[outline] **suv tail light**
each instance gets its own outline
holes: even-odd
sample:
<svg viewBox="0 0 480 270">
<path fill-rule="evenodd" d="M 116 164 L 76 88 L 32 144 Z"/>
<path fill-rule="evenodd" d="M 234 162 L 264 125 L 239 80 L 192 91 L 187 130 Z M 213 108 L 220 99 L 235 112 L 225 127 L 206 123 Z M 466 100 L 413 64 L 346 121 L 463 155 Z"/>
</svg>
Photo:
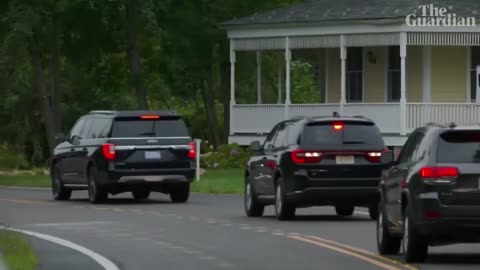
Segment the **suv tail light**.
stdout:
<svg viewBox="0 0 480 270">
<path fill-rule="evenodd" d="M 457 168 L 453 167 L 424 167 L 420 169 L 419 174 L 422 178 L 434 178 L 453 177 L 458 177 L 459 173 Z"/>
<path fill-rule="evenodd" d="M 290 153 L 290 154 L 292 162 L 296 163 L 297 164 L 316 163 L 320 162 L 322 156 L 322 152 L 309 151 L 299 150 L 295 150 Z"/>
<path fill-rule="evenodd" d="M 190 142 L 189 145 L 189 150 L 187 154 L 188 158 L 193 159 L 197 158 L 196 157 L 196 143 L 194 142 Z"/>
<path fill-rule="evenodd" d="M 115 159 L 116 157 L 115 145 L 110 143 L 106 143 L 102 145 L 102 153 L 105 159 L 109 161 L 111 161 Z"/>
<path fill-rule="evenodd" d="M 383 152 L 386 152 L 390 150 L 386 149 L 382 151 L 374 151 L 366 153 L 366 159 L 371 162 L 374 163 L 380 163 L 381 161 L 381 157 Z"/>
</svg>

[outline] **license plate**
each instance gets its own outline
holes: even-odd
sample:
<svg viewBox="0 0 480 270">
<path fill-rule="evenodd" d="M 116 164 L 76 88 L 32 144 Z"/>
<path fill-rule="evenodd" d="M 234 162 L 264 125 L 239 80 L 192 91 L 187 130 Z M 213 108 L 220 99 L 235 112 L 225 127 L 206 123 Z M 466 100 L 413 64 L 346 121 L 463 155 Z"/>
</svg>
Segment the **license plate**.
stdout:
<svg viewBox="0 0 480 270">
<path fill-rule="evenodd" d="M 346 156 L 338 155 L 340 156 L 336 156 L 336 164 L 355 164 L 355 161 L 354 156 Z"/>
<path fill-rule="evenodd" d="M 145 159 L 152 160 L 157 160 L 161 159 L 161 152 L 159 151 L 149 151 L 145 152 Z"/>
</svg>

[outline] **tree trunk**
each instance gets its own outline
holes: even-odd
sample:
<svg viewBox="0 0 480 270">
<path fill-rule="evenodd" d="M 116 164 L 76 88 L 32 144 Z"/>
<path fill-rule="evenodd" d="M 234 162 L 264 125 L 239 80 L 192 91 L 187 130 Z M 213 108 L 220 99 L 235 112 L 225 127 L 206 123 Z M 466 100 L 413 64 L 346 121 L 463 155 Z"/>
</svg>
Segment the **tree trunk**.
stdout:
<svg viewBox="0 0 480 270">
<path fill-rule="evenodd" d="M 35 30 L 32 35 L 28 39 L 28 44 L 31 61 L 33 76 L 33 85 L 36 91 L 41 107 L 42 116 L 43 124 L 47 136 L 47 140 L 49 148 L 50 155 L 52 155 L 55 142 L 54 134 L 54 124 L 51 113 L 51 97 L 47 93 L 44 74 L 41 59 L 42 57 L 38 40 Z"/>
<path fill-rule="evenodd" d="M 222 101 L 224 109 L 223 115 L 224 121 L 224 136 L 223 140 L 227 143 L 229 138 L 230 132 L 230 81 L 229 72 L 230 64 L 227 62 L 225 62 L 221 64 L 220 73 L 220 86 L 222 94 Z"/>
<path fill-rule="evenodd" d="M 52 48 L 53 52 L 52 53 L 51 74 L 52 78 L 51 95 L 52 104 L 51 109 L 51 115 L 54 125 L 53 129 L 55 135 L 62 131 L 62 114 L 60 104 L 61 99 L 59 94 L 60 90 L 59 88 L 60 78 L 60 51 L 61 29 L 61 23 L 58 12 L 54 12 L 53 17 L 53 25 Z"/>
<path fill-rule="evenodd" d="M 138 4 L 137 0 L 126 0 L 126 14 L 128 34 L 128 53 L 130 65 L 130 69 L 132 78 L 133 85 L 135 89 L 136 96 L 138 109 L 144 110 L 148 110 L 148 100 L 146 90 L 143 81 L 141 69 L 140 56 L 139 50 L 137 44 L 138 33 L 137 32 Z"/>
<path fill-rule="evenodd" d="M 207 78 L 206 82 L 203 87 L 201 87 L 204 104 L 207 116 L 208 123 L 213 145 L 215 150 L 218 148 L 220 141 L 217 122 L 217 113 L 215 103 L 215 93 L 213 83 L 213 71 L 210 67 L 207 73 Z"/>
</svg>

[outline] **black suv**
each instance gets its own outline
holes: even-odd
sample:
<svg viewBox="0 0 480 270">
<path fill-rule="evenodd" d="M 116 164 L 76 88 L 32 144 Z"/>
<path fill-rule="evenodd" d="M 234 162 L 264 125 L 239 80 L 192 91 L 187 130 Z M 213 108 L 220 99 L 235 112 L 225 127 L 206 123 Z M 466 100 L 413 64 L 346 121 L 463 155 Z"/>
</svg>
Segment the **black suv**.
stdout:
<svg viewBox="0 0 480 270">
<path fill-rule="evenodd" d="M 376 125 L 371 120 L 361 117 L 301 117 L 279 123 L 273 128 L 262 147 L 258 141 L 252 143 L 251 147 L 253 154 L 248 161 L 245 174 L 245 208 L 247 216 L 262 216 L 265 205 L 275 205 L 277 219 L 284 220 L 293 218 L 297 207 L 334 205 L 339 216 L 349 216 L 353 214 L 355 206 L 364 206 L 369 208 L 372 219 L 376 219 L 378 211 L 378 187 L 382 170 L 386 168 L 380 161 L 382 153 L 387 151 L 382 137 Z"/>
<path fill-rule="evenodd" d="M 421 262 L 426 259 L 429 245 L 434 246 L 461 243 L 476 243 L 480 241 L 480 126 L 472 127 L 463 127 L 431 125 L 416 130 L 410 135 L 397 160 L 393 162 L 392 167 L 383 173 L 380 187 L 381 193 L 381 199 L 380 212 L 377 223 L 377 240 L 379 252 L 383 254 L 398 254 L 402 241 L 404 256 L 407 262 Z M 382 158 L 385 162 L 393 158 L 385 154 Z"/>
<path fill-rule="evenodd" d="M 189 195 L 189 186 L 195 175 L 195 163 L 196 151 L 195 144 L 190 137 L 184 121 L 173 111 L 121 111 L 117 112 L 109 111 L 94 111 L 80 118 L 66 137 L 61 135 L 56 138 L 62 141 L 54 150 L 54 155 L 51 165 L 52 188 L 54 199 L 59 200 L 69 200 L 73 190 L 88 190 L 89 200 L 93 203 L 98 203 L 107 199 L 109 193 L 114 195 L 125 192 L 131 192 L 136 199 L 147 199 L 152 191 L 161 192 L 169 194 L 173 202 L 187 202 Z"/>
</svg>

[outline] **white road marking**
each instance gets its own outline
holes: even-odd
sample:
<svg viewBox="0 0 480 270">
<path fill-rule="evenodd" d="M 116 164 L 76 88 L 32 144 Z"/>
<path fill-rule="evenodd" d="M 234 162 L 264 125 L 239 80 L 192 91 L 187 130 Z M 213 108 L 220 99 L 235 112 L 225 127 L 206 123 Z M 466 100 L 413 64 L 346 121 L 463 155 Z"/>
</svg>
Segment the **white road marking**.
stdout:
<svg viewBox="0 0 480 270">
<path fill-rule="evenodd" d="M 299 236 L 302 234 L 295 232 L 287 234 L 290 236 Z"/>
<path fill-rule="evenodd" d="M 51 189 L 52 188 L 47 188 L 31 187 L 19 187 L 14 186 L 10 187 L 0 187 L 0 189 L 5 189 L 22 190 L 35 190 L 50 191 Z"/>
<path fill-rule="evenodd" d="M 370 214 L 366 212 L 357 211 L 353 212 L 356 214 L 370 216 Z"/>
<path fill-rule="evenodd" d="M 261 233 L 265 233 L 268 231 L 263 229 L 261 230 L 256 230 L 256 232 Z"/>
<path fill-rule="evenodd" d="M 87 248 L 74 243 L 64 239 L 53 236 L 25 230 L 15 229 L 8 228 L 10 230 L 25 234 L 54 243 L 77 251 L 89 257 L 99 264 L 102 267 L 106 270 L 120 270 L 115 264 L 106 258 L 99 254 Z M 1 227 L 0 228 L 7 229 L 6 227 Z"/>
<path fill-rule="evenodd" d="M 285 234 L 286 233 L 279 232 L 276 232 L 272 233 L 272 235 L 277 236 L 284 236 Z"/>
<path fill-rule="evenodd" d="M 79 227 L 88 225 L 92 225 L 105 224 L 105 222 L 78 222 L 74 223 L 47 223 L 33 224 L 29 226 L 38 227 L 61 227 L 70 226 L 74 227 L 77 226 Z"/>
</svg>

